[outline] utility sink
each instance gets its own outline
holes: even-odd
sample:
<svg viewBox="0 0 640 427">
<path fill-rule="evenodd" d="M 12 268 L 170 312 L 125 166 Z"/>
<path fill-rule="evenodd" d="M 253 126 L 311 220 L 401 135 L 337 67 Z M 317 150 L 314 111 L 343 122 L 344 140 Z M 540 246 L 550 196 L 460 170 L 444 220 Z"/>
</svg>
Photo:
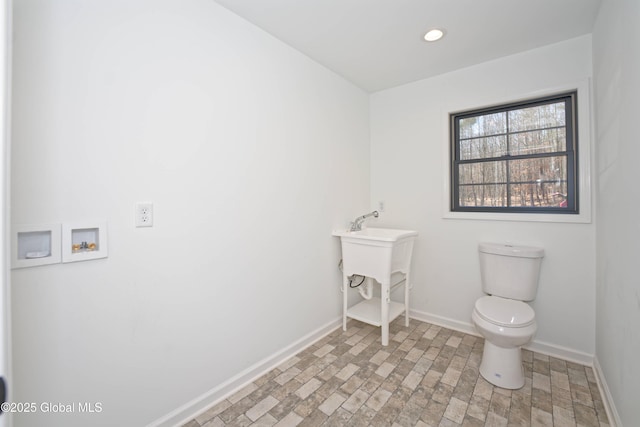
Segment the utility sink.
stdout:
<svg viewBox="0 0 640 427">
<path fill-rule="evenodd" d="M 377 228 L 366 228 L 359 231 L 334 231 L 333 235 L 343 237 L 354 239 L 374 240 L 381 241 L 396 241 L 403 238 L 410 237 L 414 237 L 418 235 L 417 231 L 397 229 Z"/>
<path fill-rule="evenodd" d="M 359 231 L 334 231 L 333 235 L 341 238 L 343 265 L 344 273 L 348 276 L 356 274 L 374 278 L 381 283 L 385 280 L 389 280 L 391 274 L 396 272 L 409 273 L 414 238 L 418 235 L 417 231 L 398 229 L 376 228 L 366 228 Z"/>
<path fill-rule="evenodd" d="M 333 231 L 333 236 L 340 237 L 341 242 L 343 266 L 343 329 L 346 330 L 347 318 L 351 318 L 382 327 L 382 345 L 388 345 L 389 335 L 389 323 L 404 312 L 405 316 L 405 325 L 408 326 L 409 295 L 410 283 L 410 266 L 414 241 L 418 233 L 411 230 L 379 228 L 367 228 L 357 231 Z M 365 300 L 351 307 L 347 307 L 348 295 L 351 283 L 350 279 L 352 275 L 364 276 L 369 280 L 373 279 L 381 285 L 381 298 L 376 298 L 361 292 Z M 404 284 L 405 292 L 404 304 L 391 300 L 391 292 L 394 287 Z M 391 278 L 393 273 L 401 273 L 405 278 L 396 284 L 391 284 Z"/>
</svg>

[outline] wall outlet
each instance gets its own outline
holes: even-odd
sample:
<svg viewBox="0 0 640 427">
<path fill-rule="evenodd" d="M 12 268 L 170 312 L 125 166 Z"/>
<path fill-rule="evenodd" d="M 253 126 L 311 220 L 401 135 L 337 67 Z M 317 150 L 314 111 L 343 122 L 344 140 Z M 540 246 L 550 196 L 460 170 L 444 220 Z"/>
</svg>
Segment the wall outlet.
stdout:
<svg viewBox="0 0 640 427">
<path fill-rule="evenodd" d="M 153 203 L 147 202 L 138 202 L 135 206 L 135 227 L 153 227 Z"/>
<path fill-rule="evenodd" d="M 379 201 L 378 204 L 378 209 L 376 209 L 380 212 L 384 212 L 385 210 L 385 202 L 383 201 Z"/>
</svg>

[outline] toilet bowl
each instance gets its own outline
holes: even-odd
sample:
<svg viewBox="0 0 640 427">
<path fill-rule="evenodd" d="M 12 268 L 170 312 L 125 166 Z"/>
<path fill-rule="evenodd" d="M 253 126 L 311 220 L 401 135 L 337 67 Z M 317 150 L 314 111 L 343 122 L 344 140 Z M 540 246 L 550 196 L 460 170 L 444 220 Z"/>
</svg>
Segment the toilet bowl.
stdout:
<svg viewBox="0 0 640 427">
<path fill-rule="evenodd" d="M 535 313 L 532 308 L 523 302 L 492 296 L 486 296 L 477 300 L 472 314 L 472 319 L 478 331 L 485 339 L 483 355 L 480 367 L 480 372 L 483 377 L 493 384 L 506 389 L 517 389 L 522 387 L 525 383 L 521 352 L 520 347 L 529 343 L 533 338 L 537 330 L 535 319 Z"/>
<path fill-rule="evenodd" d="M 521 352 L 521 348 L 532 340 L 537 330 L 535 312 L 525 301 L 532 301 L 536 297 L 541 260 L 544 255 L 544 250 L 540 248 L 489 243 L 481 243 L 479 247 L 482 287 L 486 295 L 476 301 L 471 317 L 476 329 L 485 339 L 483 354 L 479 373 L 488 381 L 496 386 L 508 389 L 517 389 L 522 387 L 525 383 Z"/>
</svg>

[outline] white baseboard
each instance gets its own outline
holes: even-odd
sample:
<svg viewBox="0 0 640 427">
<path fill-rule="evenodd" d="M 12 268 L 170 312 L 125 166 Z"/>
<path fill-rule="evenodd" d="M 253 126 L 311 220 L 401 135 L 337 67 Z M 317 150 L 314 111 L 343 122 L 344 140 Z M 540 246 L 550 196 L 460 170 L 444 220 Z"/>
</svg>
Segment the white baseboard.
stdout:
<svg viewBox="0 0 640 427">
<path fill-rule="evenodd" d="M 609 421 L 609 425 L 612 427 L 622 426 L 622 422 L 615 406 L 614 402 L 597 357 L 595 357 L 593 366 L 595 375 L 601 394 L 606 413 Z"/>
<path fill-rule="evenodd" d="M 260 361 L 238 374 L 166 415 L 150 423 L 146 427 L 170 427 L 182 425 L 209 408 L 225 399 L 241 388 L 255 380 L 324 337 L 342 325 L 342 317 L 328 323 L 274 354 Z"/>
<path fill-rule="evenodd" d="M 480 337 L 474 326 L 470 323 L 463 322 L 449 318 L 421 311 L 410 309 L 409 312 L 411 318 L 436 325 L 468 334 Z"/>
<path fill-rule="evenodd" d="M 536 340 L 534 340 L 529 344 L 523 348 L 550 356 L 577 363 L 589 366 L 593 366 L 593 355 L 576 350 Z M 479 334 L 471 322 L 464 322 L 416 310 L 410 310 L 410 317 L 422 321 L 434 324 L 443 327 L 479 337 Z"/>
<path fill-rule="evenodd" d="M 534 339 L 530 344 L 524 347 L 525 349 L 575 363 L 592 367 L 594 358 L 592 354 L 585 353 L 577 350 L 561 346 L 540 341 Z"/>
</svg>

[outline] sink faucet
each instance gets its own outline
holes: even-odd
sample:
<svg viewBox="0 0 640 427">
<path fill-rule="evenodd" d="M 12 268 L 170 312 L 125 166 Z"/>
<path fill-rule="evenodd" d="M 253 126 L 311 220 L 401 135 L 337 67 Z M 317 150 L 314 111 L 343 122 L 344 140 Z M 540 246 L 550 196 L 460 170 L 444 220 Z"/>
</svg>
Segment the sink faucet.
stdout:
<svg viewBox="0 0 640 427">
<path fill-rule="evenodd" d="M 372 212 L 358 217 L 352 222 L 351 223 L 349 232 L 350 231 L 359 231 L 362 229 L 362 225 L 365 219 L 370 217 L 372 216 L 376 218 L 380 215 L 379 214 L 377 210 Z"/>
</svg>

